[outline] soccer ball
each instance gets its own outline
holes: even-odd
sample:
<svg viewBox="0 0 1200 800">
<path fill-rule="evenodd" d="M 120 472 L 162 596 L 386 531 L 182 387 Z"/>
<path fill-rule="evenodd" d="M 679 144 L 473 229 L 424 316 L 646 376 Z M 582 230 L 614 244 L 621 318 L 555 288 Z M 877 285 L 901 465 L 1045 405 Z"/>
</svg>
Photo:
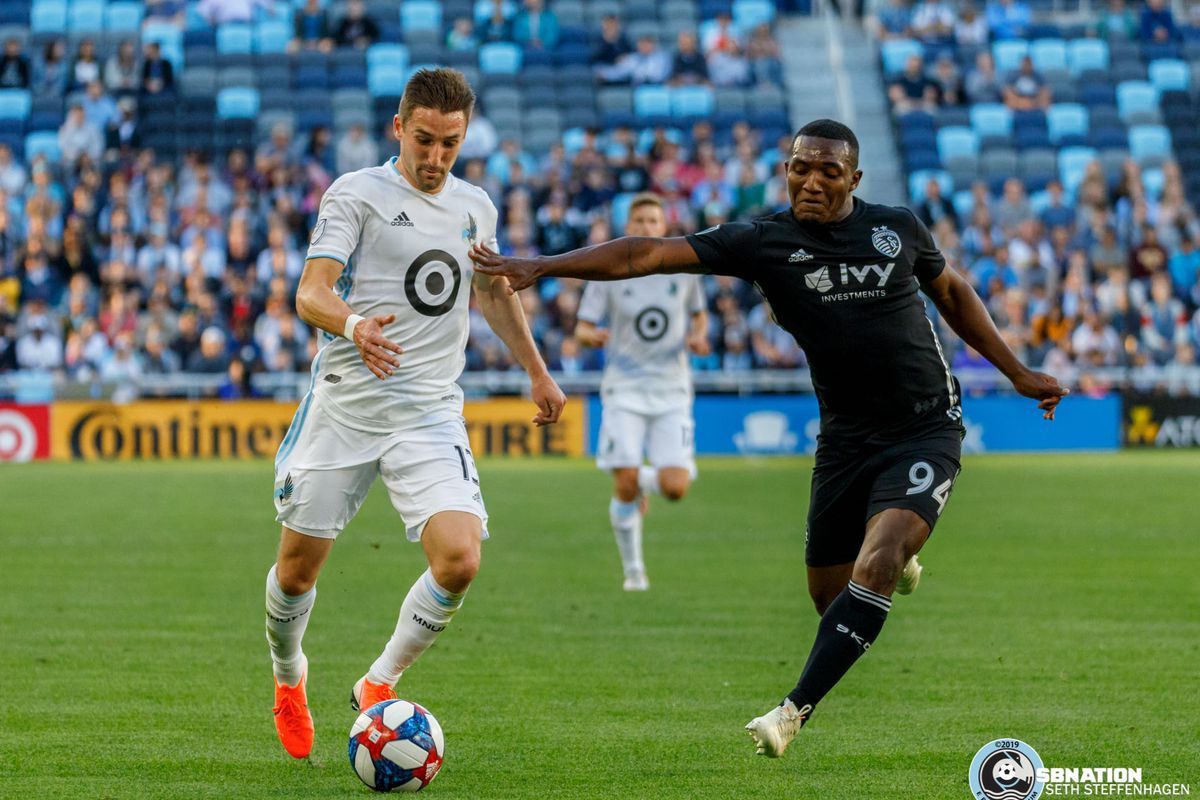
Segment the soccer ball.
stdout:
<svg viewBox="0 0 1200 800">
<path fill-rule="evenodd" d="M 442 765 L 444 753 L 444 737 L 440 724 L 432 714 L 417 704 L 404 700 L 388 700 L 374 705 L 361 713 L 350 730 L 348 751 L 350 763 L 361 780 L 370 788 L 383 792 L 395 790 L 415 792 L 427 786 L 437 775 Z"/>
</svg>

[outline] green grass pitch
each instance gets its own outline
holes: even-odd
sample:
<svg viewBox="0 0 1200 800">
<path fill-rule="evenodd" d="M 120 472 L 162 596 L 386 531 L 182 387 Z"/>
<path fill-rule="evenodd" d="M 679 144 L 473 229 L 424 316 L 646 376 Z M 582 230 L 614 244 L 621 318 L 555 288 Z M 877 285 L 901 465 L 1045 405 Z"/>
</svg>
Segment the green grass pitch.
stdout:
<svg viewBox="0 0 1200 800">
<path fill-rule="evenodd" d="M 447 730 L 447 765 L 428 793 L 440 798 L 762 798 L 966 800 L 968 762 L 979 747 L 998 736 L 1021 738 L 1038 750 L 1047 766 L 1142 766 L 1146 782 L 1184 782 L 1200 793 L 1200 526 L 1200 459 L 1195 453 L 969 457 L 939 529 L 923 555 L 927 571 L 915 596 L 898 599 L 877 645 L 836 688 L 781 761 L 756 758 L 741 726 L 789 691 L 807 654 L 817 620 L 803 585 L 803 522 L 808 496 L 809 460 L 705 460 L 692 494 L 680 505 L 655 500 L 645 526 L 652 592 L 625 595 L 607 517 L 608 479 L 584 461 L 481 462 L 492 532 L 478 581 L 449 631 L 402 680 L 398 692 L 431 708 Z M 370 796 L 347 765 L 348 691 L 387 640 L 403 595 L 424 564 L 419 547 L 408 544 L 380 486 L 340 541 L 324 574 L 306 645 L 318 742 L 311 761 L 291 761 L 276 742 L 270 716 L 271 682 L 263 628 L 263 583 L 278 537 L 272 517 L 270 464 L 36 465 L 0 468 L 0 798 L 360 798 Z"/>
</svg>

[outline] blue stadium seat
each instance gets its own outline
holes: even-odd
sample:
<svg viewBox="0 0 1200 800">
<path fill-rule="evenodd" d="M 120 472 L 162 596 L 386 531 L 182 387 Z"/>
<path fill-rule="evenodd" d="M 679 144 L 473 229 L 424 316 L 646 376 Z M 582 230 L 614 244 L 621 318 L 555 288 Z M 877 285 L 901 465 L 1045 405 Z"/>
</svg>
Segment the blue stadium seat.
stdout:
<svg viewBox="0 0 1200 800">
<path fill-rule="evenodd" d="M 481 46 L 479 50 L 479 65 L 482 72 L 486 74 L 515 74 L 520 71 L 522 63 L 522 51 L 517 45 L 506 42 L 492 42 Z"/>
<path fill-rule="evenodd" d="M 1089 107 L 1102 106 L 1114 106 L 1116 102 L 1114 87 L 1108 83 L 1100 83 L 1088 81 L 1080 87 L 1079 96 L 1080 102 Z"/>
<path fill-rule="evenodd" d="M 632 193 L 625 192 L 617 195 L 612 199 L 610 209 L 613 230 L 623 230 L 627 222 L 633 199 L 636 195 Z"/>
<path fill-rule="evenodd" d="M 897 39 L 884 41 L 881 46 L 881 57 L 886 77 L 890 77 L 898 74 L 903 71 L 906 62 L 911 55 L 924 56 L 923 46 L 917 41 L 909 39 Z"/>
<path fill-rule="evenodd" d="M 29 26 L 32 33 L 62 33 L 67 28 L 67 5 L 65 0 L 37 0 L 30 9 Z"/>
<path fill-rule="evenodd" d="M 0 119 L 12 119 L 23 120 L 29 117 L 32 103 L 30 91 L 15 89 L 0 90 Z"/>
<path fill-rule="evenodd" d="M 941 129 L 936 133 L 937 150 L 943 163 L 961 156 L 978 156 L 980 149 L 979 137 L 976 131 L 965 127 L 952 126 Z"/>
<path fill-rule="evenodd" d="M 40 131 L 31 133 L 26 137 L 24 148 L 26 161 L 31 162 L 40 155 L 44 155 L 50 162 L 57 162 L 61 160 L 61 152 L 59 147 L 57 131 Z"/>
<path fill-rule="evenodd" d="M 1184 61 L 1177 59 L 1160 59 L 1150 63 L 1148 67 L 1148 73 L 1150 81 L 1160 92 L 1175 90 L 1185 91 L 1189 89 L 1191 75 L 1189 65 Z"/>
<path fill-rule="evenodd" d="M 330 83 L 334 89 L 356 89 L 365 87 L 367 83 L 367 70 L 362 67 L 341 66 L 336 68 L 332 73 Z"/>
<path fill-rule="evenodd" d="M 907 170 L 911 172 L 926 170 L 940 170 L 943 166 L 942 161 L 936 150 L 920 149 L 904 153 L 904 165 Z"/>
<path fill-rule="evenodd" d="M 1090 163 L 1098 159 L 1098 151 L 1090 147 L 1068 147 L 1060 150 L 1058 158 L 1059 178 L 1068 193 L 1073 194 L 1081 183 L 1087 167 Z"/>
<path fill-rule="evenodd" d="M 1034 149 L 1041 149 L 1050 147 L 1051 141 L 1046 127 L 1027 126 L 1013 130 L 1013 146 L 1019 151 Z"/>
<path fill-rule="evenodd" d="M 68 8 L 67 30 L 72 33 L 93 33 L 101 31 L 104 27 L 105 5 L 104 0 L 73 0 Z"/>
<path fill-rule="evenodd" d="M 171 58 L 174 65 L 182 62 L 183 32 L 180 28 L 170 23 L 154 20 L 150 20 L 144 24 L 141 35 L 142 43 L 157 42 L 161 45 L 165 57 L 173 53 L 179 55 L 179 59 Z"/>
<path fill-rule="evenodd" d="M 1152 200 L 1157 200 L 1161 198 L 1165 184 L 1165 177 L 1162 169 L 1156 168 L 1147 168 L 1142 171 L 1142 182 L 1145 193 Z"/>
<path fill-rule="evenodd" d="M 216 44 L 218 52 L 222 54 L 248 54 L 252 52 L 254 40 L 253 29 L 249 24 L 237 23 L 223 23 L 216 30 Z"/>
<path fill-rule="evenodd" d="M 1035 69 L 1042 72 L 1049 70 L 1067 70 L 1067 43 L 1061 39 L 1053 38 L 1034 40 L 1030 47 L 1030 53 Z"/>
<path fill-rule="evenodd" d="M 258 24 L 253 30 L 254 44 L 254 51 L 258 53 L 285 53 L 293 34 L 293 28 L 286 23 L 278 20 L 268 20 Z"/>
<path fill-rule="evenodd" d="M 408 70 L 406 66 L 392 65 L 381 65 L 368 68 L 367 81 L 367 87 L 372 96 L 391 96 L 402 92 L 408 77 Z"/>
<path fill-rule="evenodd" d="M 429 0 L 405 0 L 400 7 L 400 17 L 402 29 L 406 34 L 415 31 L 421 31 L 440 34 L 442 26 L 442 9 L 440 3 Z"/>
<path fill-rule="evenodd" d="M 1142 112 L 1153 112 L 1158 110 L 1158 91 L 1154 85 L 1146 81 L 1124 81 L 1117 85 L 1116 90 L 1117 107 L 1123 119 L 1128 120 L 1131 115 Z"/>
<path fill-rule="evenodd" d="M 27 131 L 33 131 L 47 130 L 57 132 L 64 122 L 64 114 L 60 111 L 35 111 L 30 113 L 25 125 Z"/>
<path fill-rule="evenodd" d="M 1104 40 L 1087 38 L 1088 39 L 1076 39 L 1069 42 L 1068 47 L 1068 65 L 1073 74 L 1078 75 L 1086 69 L 1108 70 L 1110 60 L 1108 43 Z"/>
<path fill-rule="evenodd" d="M 732 7 L 732 15 L 734 24 L 742 31 L 749 31 L 761 24 L 770 23 L 774 18 L 776 9 L 774 3 L 769 0 L 733 0 Z"/>
<path fill-rule="evenodd" d="M 293 75 L 293 86 L 298 90 L 318 89 L 323 90 L 329 88 L 329 74 L 323 63 L 314 65 L 303 65 L 298 68 Z"/>
<path fill-rule="evenodd" d="M 116 33 L 136 33 L 140 27 L 143 16 L 142 4 L 138 2 L 116 2 L 109 5 L 106 10 L 104 24 L 105 30 Z"/>
<path fill-rule="evenodd" d="M 257 89 L 245 87 L 231 87 L 221 89 L 217 95 L 217 115 L 222 119 L 245 118 L 253 118 L 258 112 L 260 105 L 260 98 Z"/>
<path fill-rule="evenodd" d="M 555 50 L 554 55 L 555 62 L 559 67 L 584 66 L 589 66 L 591 62 L 591 50 L 589 45 L 578 43 L 560 41 Z"/>
<path fill-rule="evenodd" d="M 1010 136 L 1013 128 L 1013 115 L 1011 110 L 1002 104 L 996 103 L 980 103 L 971 107 L 970 112 L 971 125 L 975 132 L 981 137 L 993 136 L 998 137 Z M 999 45 L 1012 42 L 1001 42 Z"/>
<path fill-rule="evenodd" d="M 1057 144 L 1066 136 L 1083 136 L 1087 135 L 1089 118 L 1088 111 L 1083 105 L 1075 103 L 1058 103 L 1050 106 L 1047 112 L 1047 124 L 1051 141 Z"/>
<path fill-rule="evenodd" d="M 694 117 L 712 115 L 714 108 L 714 97 L 712 89 L 705 86 L 683 86 L 671 90 L 671 113 L 684 117 Z"/>
<path fill-rule="evenodd" d="M 491 17 L 494 4 L 493 0 L 476 0 L 474 6 L 474 19 L 477 24 L 484 23 Z M 505 19 L 510 19 L 516 14 L 518 7 L 518 3 L 514 0 L 504 0 L 503 6 Z"/>
<path fill-rule="evenodd" d="M 369 71 L 378 66 L 391 67 L 406 69 L 409 64 L 409 50 L 404 44 L 378 43 L 369 47 L 366 53 L 366 63 Z"/>
<path fill-rule="evenodd" d="M 1018 69 L 1021 61 L 1029 52 L 1029 43 L 1019 39 L 997 41 L 991 46 L 996 69 L 998 75 L 1003 76 Z"/>
<path fill-rule="evenodd" d="M 1147 158 L 1170 158 L 1172 151 L 1172 144 L 1170 134 L 1166 127 L 1159 125 L 1139 125 L 1131 127 L 1128 134 L 1129 151 L 1134 159 L 1140 161 Z"/>
<path fill-rule="evenodd" d="M 926 186 L 931 179 L 936 179 L 943 196 L 950 196 L 954 190 L 953 181 L 947 171 L 927 169 L 914 171 L 909 178 L 909 194 L 914 202 L 921 202 L 925 199 L 926 191 Z"/>
</svg>

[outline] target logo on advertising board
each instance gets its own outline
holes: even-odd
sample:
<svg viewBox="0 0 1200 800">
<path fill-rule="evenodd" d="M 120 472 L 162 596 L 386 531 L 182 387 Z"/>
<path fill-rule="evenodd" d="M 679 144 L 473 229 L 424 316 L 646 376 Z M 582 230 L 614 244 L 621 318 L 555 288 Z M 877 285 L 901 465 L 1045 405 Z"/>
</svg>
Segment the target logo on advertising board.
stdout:
<svg viewBox="0 0 1200 800">
<path fill-rule="evenodd" d="M 47 405 L 20 405 L 0 403 L 0 463 L 7 462 L 19 463 L 37 459 L 46 459 L 50 456 L 49 409 Z"/>
</svg>

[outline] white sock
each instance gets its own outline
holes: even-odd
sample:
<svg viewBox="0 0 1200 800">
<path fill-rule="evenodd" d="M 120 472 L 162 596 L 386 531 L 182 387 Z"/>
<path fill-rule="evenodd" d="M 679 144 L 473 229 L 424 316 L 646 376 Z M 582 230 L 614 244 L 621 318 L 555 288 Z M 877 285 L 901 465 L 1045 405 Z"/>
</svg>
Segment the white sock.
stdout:
<svg viewBox="0 0 1200 800">
<path fill-rule="evenodd" d="M 403 672 L 429 647 L 448 624 L 462 603 L 465 592 L 453 593 L 442 587 L 434 579 L 428 568 L 413 585 L 402 604 L 396 628 L 383 652 L 367 672 L 370 682 L 394 686 Z"/>
<path fill-rule="evenodd" d="M 661 495 L 661 489 L 658 470 L 651 466 L 644 466 L 639 467 L 638 481 L 639 487 L 642 493 L 646 495 Z"/>
<path fill-rule="evenodd" d="M 283 593 L 277 578 L 276 568 L 274 564 L 268 572 L 266 587 L 266 637 L 270 648 L 275 678 L 282 684 L 294 686 L 301 681 L 308 663 L 300 646 L 316 597 L 316 587 L 301 595 L 293 596 Z"/>
<path fill-rule="evenodd" d="M 614 497 L 610 502 L 610 519 L 626 576 L 636 573 L 643 573 L 645 569 L 642 553 L 642 516 L 638 501 L 623 502 Z"/>
</svg>

